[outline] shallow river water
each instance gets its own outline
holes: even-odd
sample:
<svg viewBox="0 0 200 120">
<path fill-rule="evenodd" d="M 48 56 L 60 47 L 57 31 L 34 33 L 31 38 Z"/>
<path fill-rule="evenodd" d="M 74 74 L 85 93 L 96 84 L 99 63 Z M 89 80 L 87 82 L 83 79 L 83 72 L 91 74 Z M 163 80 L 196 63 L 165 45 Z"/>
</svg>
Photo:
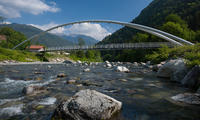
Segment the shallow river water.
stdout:
<svg viewBox="0 0 200 120">
<path fill-rule="evenodd" d="M 148 70 L 139 68 L 135 68 L 130 65 L 125 65 L 133 72 L 129 73 L 116 72 L 113 68 L 106 68 L 102 62 L 101 64 L 88 66 L 83 65 L 83 66 L 71 64 L 50 65 L 46 64 L 44 65 L 40 64 L 34 65 L 16 65 L 0 66 L 0 119 L 39 120 L 49 120 L 56 107 L 62 100 L 67 99 L 72 96 L 78 91 L 84 89 L 93 89 L 108 95 L 122 102 L 123 103 L 123 107 L 120 113 L 112 118 L 117 120 L 200 120 L 200 106 L 188 105 L 180 103 L 176 103 L 170 99 L 173 96 L 180 93 L 188 92 L 188 90 L 175 83 L 171 83 L 166 79 L 157 78 L 155 72 L 148 72 Z M 44 86 L 48 91 L 40 94 L 27 96 L 22 93 L 22 89 L 26 86 L 31 84 Z M 77 80 L 77 84 L 67 84 L 66 80 L 73 80 Z M 57 76 L 60 73 L 64 73 L 68 76 L 66 77 L 58 79 Z M 90 68 L 91 72 L 82 72 L 86 68 Z"/>
</svg>

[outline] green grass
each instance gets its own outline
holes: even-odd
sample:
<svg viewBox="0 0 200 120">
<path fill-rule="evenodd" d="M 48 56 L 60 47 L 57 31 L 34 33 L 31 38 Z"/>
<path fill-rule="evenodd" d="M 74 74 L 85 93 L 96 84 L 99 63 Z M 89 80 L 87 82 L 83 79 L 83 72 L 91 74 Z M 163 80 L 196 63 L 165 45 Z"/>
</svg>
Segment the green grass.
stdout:
<svg viewBox="0 0 200 120">
<path fill-rule="evenodd" d="M 40 61 L 40 60 L 36 55 L 35 53 L 31 53 L 26 51 L 14 50 L 2 48 L 0 46 L 0 61 L 9 60 L 13 60 L 21 62 L 29 62 L 36 61 Z"/>
<path fill-rule="evenodd" d="M 168 46 L 163 46 L 163 47 L 158 49 L 158 51 L 157 51 L 152 54 L 146 55 L 146 59 L 152 61 L 154 63 L 160 63 L 162 61 L 169 60 L 167 59 L 183 58 L 185 59 L 188 66 L 191 67 L 195 66 L 196 65 L 200 65 L 200 45 L 199 43 L 195 45 L 188 45 L 179 47 L 171 48 L 166 47 Z"/>
</svg>

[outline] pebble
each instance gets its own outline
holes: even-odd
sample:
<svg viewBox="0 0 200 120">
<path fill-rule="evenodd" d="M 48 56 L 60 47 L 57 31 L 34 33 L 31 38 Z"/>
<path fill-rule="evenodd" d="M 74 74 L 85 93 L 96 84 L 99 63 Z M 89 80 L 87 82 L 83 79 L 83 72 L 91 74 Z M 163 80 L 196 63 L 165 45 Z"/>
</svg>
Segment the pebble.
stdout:
<svg viewBox="0 0 200 120">
<path fill-rule="evenodd" d="M 66 77 L 67 75 L 63 73 L 61 73 L 57 75 L 57 77 L 62 78 L 62 77 Z"/>
<path fill-rule="evenodd" d="M 76 83 L 76 80 L 69 80 L 68 79 L 67 84 L 72 84 Z"/>
</svg>

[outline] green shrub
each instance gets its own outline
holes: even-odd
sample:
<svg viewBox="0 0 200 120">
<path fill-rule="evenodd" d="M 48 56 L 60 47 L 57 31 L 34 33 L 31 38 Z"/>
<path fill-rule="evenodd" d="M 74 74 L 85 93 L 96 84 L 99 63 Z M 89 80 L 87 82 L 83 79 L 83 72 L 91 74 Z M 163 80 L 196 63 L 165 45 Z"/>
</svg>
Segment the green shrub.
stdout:
<svg viewBox="0 0 200 120">
<path fill-rule="evenodd" d="M 13 60 L 23 62 L 38 61 L 39 61 L 39 59 L 36 55 L 35 53 L 32 53 L 24 51 L 17 50 L 13 50 L 2 48 L 0 46 L 0 61 L 7 60 Z"/>
<path fill-rule="evenodd" d="M 181 58 L 187 59 L 186 60 L 187 64 L 189 67 L 192 67 L 196 65 L 200 65 L 200 44 L 195 44 L 197 45 L 190 45 L 178 47 L 173 48 L 169 48 L 166 46 L 164 46 L 157 51 L 152 54 L 150 54 L 145 56 L 146 58 L 147 59 L 153 62 L 154 63 L 161 63 L 159 62 L 164 61 L 168 59 Z"/>
</svg>

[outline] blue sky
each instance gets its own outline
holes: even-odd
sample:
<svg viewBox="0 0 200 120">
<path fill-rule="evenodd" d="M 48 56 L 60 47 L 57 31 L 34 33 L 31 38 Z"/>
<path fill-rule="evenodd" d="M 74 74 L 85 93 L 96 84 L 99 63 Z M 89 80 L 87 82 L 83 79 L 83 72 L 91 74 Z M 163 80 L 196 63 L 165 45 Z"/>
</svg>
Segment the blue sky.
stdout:
<svg viewBox="0 0 200 120">
<path fill-rule="evenodd" d="M 138 16 L 142 9 L 146 7 L 152 0 L 0 0 L 0 15 L 9 18 L 6 20 L 12 23 L 30 24 L 34 26 L 44 30 L 48 28 L 59 24 L 76 21 L 85 20 L 97 19 L 114 20 L 118 21 L 129 22 L 137 16 Z M 76 34 L 76 32 L 94 37 L 96 33 L 96 40 L 97 39 L 101 39 L 107 35 L 110 34 L 120 27 L 115 25 L 99 24 L 93 24 L 87 23 L 87 24 L 71 26 L 70 27 L 62 28 L 52 31 L 52 33 L 61 34 L 65 33 L 66 34 Z M 97 36 L 98 34 L 102 34 L 102 36 Z M 93 32 L 96 30 L 97 33 Z M 88 34 L 92 31 L 93 33 Z"/>
</svg>

